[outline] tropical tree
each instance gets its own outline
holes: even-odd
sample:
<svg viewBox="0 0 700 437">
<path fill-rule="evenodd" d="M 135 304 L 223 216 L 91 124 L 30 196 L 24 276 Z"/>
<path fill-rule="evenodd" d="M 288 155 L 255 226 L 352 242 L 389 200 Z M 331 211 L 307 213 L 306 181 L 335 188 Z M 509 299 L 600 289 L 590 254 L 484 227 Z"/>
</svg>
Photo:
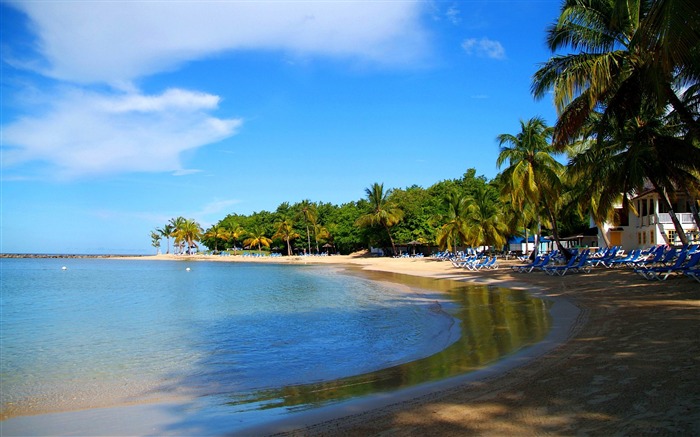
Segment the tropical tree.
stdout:
<svg viewBox="0 0 700 437">
<path fill-rule="evenodd" d="M 669 124 L 666 117 L 658 113 L 655 105 L 648 105 L 638 116 L 620 123 L 614 118 L 610 118 L 605 121 L 597 120 L 593 123 L 591 129 L 595 129 L 600 137 L 593 141 L 585 142 L 586 146 L 571 158 L 569 165 L 569 173 L 572 178 L 587 181 L 588 188 L 599 205 L 593 210 L 601 217 L 605 216 L 622 193 L 640 192 L 649 184 L 659 195 L 660 202 L 667 210 L 682 244 L 688 244 L 683 228 L 673 209 L 670 194 L 682 187 L 690 187 L 695 192 L 700 184 L 700 149 L 677 137 L 675 127 Z"/>
<path fill-rule="evenodd" d="M 287 254 L 291 255 L 292 253 L 290 241 L 299 237 L 300 234 L 294 230 L 294 226 L 289 220 L 285 219 L 277 224 L 277 232 L 273 235 L 272 239 L 278 238 L 282 239 L 286 242 L 287 248 Z"/>
<path fill-rule="evenodd" d="M 384 191 L 384 184 L 375 183 L 370 187 L 365 189 L 370 208 L 369 212 L 359 217 L 356 221 L 356 225 L 362 227 L 369 227 L 380 226 L 384 228 L 390 240 L 392 248 L 392 254 L 396 254 L 396 250 L 394 240 L 389 229 L 403 219 L 403 211 L 394 204 L 388 200 L 392 190 Z"/>
<path fill-rule="evenodd" d="M 488 185 L 481 185 L 476 187 L 474 193 L 466 199 L 467 207 L 465 218 L 468 240 L 472 246 L 489 246 L 501 249 L 506 244 L 506 235 L 508 231 L 508 227 L 504 220 L 504 216 L 502 206 L 498 200 L 498 194 L 494 188 Z"/>
<path fill-rule="evenodd" d="M 553 157 L 559 152 L 549 143 L 554 130 L 547 126 L 544 120 L 540 117 L 535 117 L 526 122 L 520 120 L 521 130 L 517 135 L 507 134 L 502 134 L 496 137 L 501 147 L 497 162 L 498 169 L 508 161 L 508 166 L 500 175 L 502 186 L 501 195 L 510 199 L 514 207 L 525 210 L 527 204 L 536 211 L 543 209 L 552 226 L 553 236 L 560 250 L 568 257 L 569 253 L 560 242 L 556 222 L 556 206 L 563 189 L 562 182 L 564 166 Z M 538 223 L 542 220 L 538 212 L 537 217 Z M 539 245 L 537 240 L 535 246 L 535 254 Z M 539 229 L 536 238 L 539 239 Z"/>
<path fill-rule="evenodd" d="M 187 254 L 191 254 L 191 249 L 196 248 L 198 249 L 197 241 L 200 241 L 203 233 L 201 226 L 194 219 L 185 219 L 175 231 L 174 230 L 176 241 L 181 241 L 181 245 L 186 245 L 187 249 L 186 250 Z"/>
<path fill-rule="evenodd" d="M 319 240 L 326 240 L 330 238 L 330 233 L 328 229 L 324 226 L 318 223 L 314 223 L 313 228 L 315 244 L 317 253 L 320 253 Z"/>
<path fill-rule="evenodd" d="M 160 247 L 161 235 L 159 231 L 155 230 L 156 231 L 152 231 L 150 235 L 152 239 L 151 244 L 154 248 L 156 248 L 158 254 Z"/>
<path fill-rule="evenodd" d="M 311 253 L 311 243 L 310 230 L 316 222 L 317 218 L 317 210 L 315 205 L 311 201 L 307 199 L 302 201 L 299 205 L 301 218 L 302 218 L 304 222 L 306 227 L 307 241 L 307 247 L 308 253 Z"/>
<path fill-rule="evenodd" d="M 203 237 L 210 240 L 214 243 L 214 250 L 218 252 L 218 244 L 220 240 L 227 241 L 230 239 L 230 233 L 226 227 L 220 224 L 216 224 L 211 227 L 204 233 Z"/>
<path fill-rule="evenodd" d="M 467 198 L 454 191 L 447 194 L 444 201 L 447 210 L 447 214 L 443 216 L 436 216 L 437 220 L 444 222 L 437 234 L 436 241 L 441 250 L 446 248 L 449 251 L 457 251 L 459 243 L 466 243 L 469 238 L 468 229 L 466 219 L 468 204 Z"/>
<path fill-rule="evenodd" d="M 232 241 L 233 241 L 234 247 L 234 252 L 240 238 L 244 237 L 246 234 L 246 232 L 244 228 L 237 224 L 235 224 L 229 228 L 228 229 L 229 236 Z"/>
<path fill-rule="evenodd" d="M 160 228 L 155 229 L 162 236 L 160 237 L 166 238 L 167 243 L 167 247 L 166 254 L 169 254 L 170 246 L 170 238 L 174 229 L 172 225 L 169 223 Z"/>
<path fill-rule="evenodd" d="M 186 220 L 183 216 L 179 216 L 175 218 L 171 218 L 168 224 L 172 230 L 170 235 L 174 238 L 174 248 L 176 249 L 176 253 L 182 253 L 184 245 L 184 240 L 178 237 L 181 234 L 180 229 L 183 227 Z"/>
<path fill-rule="evenodd" d="M 603 119 L 614 117 L 621 121 L 637 115 L 644 104 L 653 104 L 657 110 L 664 111 L 669 104 L 685 128 L 688 141 L 692 142 L 700 138 L 700 127 L 697 110 L 688 103 L 697 100 L 697 85 L 700 74 L 700 10 L 698 2 L 682 0 L 631 0 L 627 1 L 605 0 L 564 0 L 558 22 L 549 28 L 547 42 L 553 53 L 574 49 L 574 53 L 553 56 L 535 74 L 531 91 L 539 99 L 552 90 L 559 117 L 555 127 L 554 143 L 558 146 L 565 146 L 576 139 L 594 112 L 603 109 Z M 690 91 L 690 95 L 678 96 L 683 87 Z"/>
<path fill-rule="evenodd" d="M 270 238 L 266 237 L 264 231 L 261 226 L 257 225 L 252 227 L 250 231 L 246 233 L 250 236 L 244 240 L 243 244 L 247 246 L 257 246 L 259 251 L 261 251 L 263 246 L 269 248 L 272 241 Z"/>
</svg>

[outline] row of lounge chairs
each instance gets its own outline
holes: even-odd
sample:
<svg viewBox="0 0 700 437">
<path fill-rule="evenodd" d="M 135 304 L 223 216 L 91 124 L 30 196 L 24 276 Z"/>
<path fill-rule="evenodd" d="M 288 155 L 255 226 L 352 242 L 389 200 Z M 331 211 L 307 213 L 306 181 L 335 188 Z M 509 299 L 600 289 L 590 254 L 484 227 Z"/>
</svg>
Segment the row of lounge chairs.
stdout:
<svg viewBox="0 0 700 437">
<path fill-rule="evenodd" d="M 696 245 L 680 249 L 672 247 L 660 246 L 645 250 L 633 250 L 626 255 L 618 246 L 592 253 L 587 250 L 580 252 L 574 251 L 571 258 L 567 261 L 562 260 L 557 251 L 537 257 L 534 261 L 527 264 L 512 266 L 513 271 L 521 273 L 529 273 L 535 271 L 542 271 L 550 275 L 558 275 L 563 276 L 569 273 L 589 273 L 594 267 L 601 266 L 607 268 L 631 268 L 636 273 L 648 280 L 665 280 L 672 275 L 685 275 L 700 282 L 700 246 Z"/>
<path fill-rule="evenodd" d="M 475 255 L 468 257 L 451 259 L 453 266 L 457 268 L 461 268 L 474 271 L 485 270 L 493 270 L 498 269 L 499 265 L 498 265 L 496 256 L 490 257 L 486 256 L 486 257 Z"/>
</svg>

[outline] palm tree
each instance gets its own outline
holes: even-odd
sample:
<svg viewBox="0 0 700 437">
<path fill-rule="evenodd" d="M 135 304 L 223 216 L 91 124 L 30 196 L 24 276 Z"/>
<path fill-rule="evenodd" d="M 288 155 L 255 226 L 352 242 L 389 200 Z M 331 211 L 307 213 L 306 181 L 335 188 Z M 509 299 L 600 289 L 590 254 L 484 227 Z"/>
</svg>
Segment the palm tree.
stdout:
<svg viewBox="0 0 700 437">
<path fill-rule="evenodd" d="M 264 231 L 261 226 L 254 226 L 251 231 L 246 233 L 250 236 L 242 243 L 247 246 L 257 246 L 259 251 L 263 250 L 262 249 L 262 245 L 269 248 L 272 240 L 264 235 Z"/>
<path fill-rule="evenodd" d="M 152 246 L 157 249 L 157 253 L 159 253 L 161 236 L 160 232 L 156 229 L 155 231 L 152 231 L 150 235 L 152 240 Z"/>
<path fill-rule="evenodd" d="M 563 146 L 575 140 L 593 113 L 603 107 L 604 119 L 615 117 L 621 120 L 637 115 L 644 99 L 653 103 L 660 111 L 671 105 L 688 134 L 688 141 L 692 142 L 700 138 L 700 126 L 698 114 L 677 91 L 684 85 L 695 91 L 690 97 L 698 96 L 696 86 L 700 74 L 700 54 L 697 49 L 700 45 L 700 9 L 697 2 L 673 0 L 630 0 L 625 2 L 612 0 L 565 0 L 557 23 L 548 30 L 547 42 L 553 53 L 572 49 L 578 53 L 552 56 L 535 74 L 531 91 L 539 99 L 553 89 L 555 104 L 560 115 L 555 127 L 554 141 L 557 146 Z"/>
<path fill-rule="evenodd" d="M 300 204 L 300 213 L 304 221 L 306 226 L 307 240 L 307 247 L 308 253 L 311 253 L 310 224 L 311 226 L 315 225 L 317 218 L 317 211 L 316 206 L 308 200 L 303 200 Z"/>
<path fill-rule="evenodd" d="M 183 246 L 185 241 L 178 237 L 180 230 L 183 226 L 186 220 L 184 217 L 180 216 L 179 217 L 170 219 L 169 224 L 172 230 L 171 235 L 174 239 L 174 247 L 177 247 L 176 253 L 182 253 Z"/>
<path fill-rule="evenodd" d="M 191 248 L 198 248 L 197 241 L 200 241 L 203 233 L 201 226 L 194 219 L 185 219 L 175 231 L 176 239 L 187 246 L 187 254 L 191 254 Z"/>
<path fill-rule="evenodd" d="M 469 238 L 466 219 L 468 203 L 466 198 L 454 192 L 449 192 L 444 200 L 447 209 L 447 213 L 445 217 L 438 217 L 439 221 L 447 220 L 441 227 L 437 235 L 436 242 L 441 249 L 445 248 L 449 251 L 456 251 L 459 243 L 466 243 Z"/>
<path fill-rule="evenodd" d="M 375 183 L 371 187 L 364 189 L 367 195 L 371 210 L 357 219 L 355 223 L 357 226 L 364 227 L 382 226 L 386 231 L 389 237 L 392 248 L 392 254 L 396 254 L 396 250 L 394 241 L 390 231 L 391 227 L 400 222 L 403 217 L 403 211 L 388 200 L 392 190 L 384 191 L 383 184 Z"/>
<path fill-rule="evenodd" d="M 218 252 L 218 244 L 219 240 L 227 241 L 230 237 L 230 233 L 224 226 L 220 224 L 216 224 L 209 228 L 204 234 L 205 238 L 213 240 L 214 244 L 214 250 Z"/>
<path fill-rule="evenodd" d="M 170 244 L 170 238 L 172 235 L 174 229 L 172 225 L 169 223 L 167 224 L 161 228 L 157 228 L 156 231 L 159 232 L 162 237 L 166 238 L 167 243 L 167 247 L 166 254 L 169 254 Z"/>
<path fill-rule="evenodd" d="M 477 185 L 471 195 L 465 200 L 468 205 L 465 218 L 468 238 L 472 246 L 489 246 L 498 248 L 502 248 L 507 241 L 505 236 L 508 231 L 508 227 L 505 222 L 501 206 L 498 201 L 498 195 L 494 189 L 487 185 Z"/>
<path fill-rule="evenodd" d="M 232 238 L 234 245 L 234 252 L 237 245 L 238 240 L 241 238 L 246 235 L 246 231 L 239 225 L 236 224 L 229 229 L 228 230 L 229 236 L 231 240 Z"/>
<path fill-rule="evenodd" d="M 313 227 L 316 250 L 317 253 L 320 253 L 319 243 L 319 239 L 328 239 L 330 236 L 329 230 L 322 225 L 318 223 L 314 223 Z"/>
<path fill-rule="evenodd" d="M 675 128 L 668 124 L 665 117 L 655 112 L 656 108 L 651 105 L 643 108 L 646 112 L 621 124 L 614 118 L 592 123 L 591 129 L 596 129 L 603 136 L 594 141 L 589 141 L 583 149 L 571 158 L 569 165 L 569 172 L 573 178 L 588 180 L 590 192 L 597 195 L 601 216 L 611 206 L 621 193 L 641 192 L 646 184 L 650 184 L 659 195 L 660 201 L 668 211 L 677 233 L 685 246 L 688 242 L 681 224 L 673 209 L 669 194 L 681 187 L 692 186 L 695 191 L 700 183 L 700 149 L 675 136 Z M 595 171 L 595 177 L 590 176 Z"/>
<path fill-rule="evenodd" d="M 501 147 L 497 162 L 498 169 L 508 161 L 508 166 L 499 176 L 502 182 L 502 196 L 510 198 L 514 207 L 522 209 L 528 206 L 537 211 L 541 206 L 552 224 L 553 236 L 560 250 L 567 256 L 568 252 L 560 243 L 556 221 L 556 202 L 562 192 L 563 188 L 561 179 L 564 171 L 564 166 L 555 159 L 554 155 L 558 153 L 549 141 L 553 133 L 553 129 L 547 126 L 544 120 L 540 117 L 535 117 L 526 122 L 520 120 L 521 130 L 517 135 L 503 134 L 496 137 Z M 536 241 L 535 253 L 539 242 Z M 541 219 L 538 214 L 538 224 Z"/>
<path fill-rule="evenodd" d="M 273 235 L 273 239 L 277 238 L 281 238 L 286 242 L 287 248 L 287 254 L 290 255 L 292 254 L 290 241 L 299 237 L 301 235 L 295 231 L 293 225 L 289 220 L 285 219 L 277 224 L 277 232 Z"/>
</svg>

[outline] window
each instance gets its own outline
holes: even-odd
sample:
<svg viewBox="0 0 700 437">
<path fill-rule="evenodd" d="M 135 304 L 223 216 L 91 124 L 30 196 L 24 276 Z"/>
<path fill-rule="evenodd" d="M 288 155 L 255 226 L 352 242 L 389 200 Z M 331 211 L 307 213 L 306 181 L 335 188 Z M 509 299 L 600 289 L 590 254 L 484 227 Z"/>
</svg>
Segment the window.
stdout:
<svg viewBox="0 0 700 437">
<path fill-rule="evenodd" d="M 668 243 L 670 244 L 674 244 L 677 236 L 677 234 L 675 230 L 669 230 L 667 231 L 666 231 L 668 239 Z"/>
<path fill-rule="evenodd" d="M 652 230 L 653 231 L 649 231 L 649 243 L 653 245 L 654 243 L 655 245 L 654 231 Z"/>
<path fill-rule="evenodd" d="M 641 233 L 642 232 L 638 233 L 638 245 L 640 245 L 641 247 L 642 241 Z"/>
<path fill-rule="evenodd" d="M 640 244 L 645 245 L 646 245 L 646 232 L 642 232 L 642 243 Z"/>
</svg>

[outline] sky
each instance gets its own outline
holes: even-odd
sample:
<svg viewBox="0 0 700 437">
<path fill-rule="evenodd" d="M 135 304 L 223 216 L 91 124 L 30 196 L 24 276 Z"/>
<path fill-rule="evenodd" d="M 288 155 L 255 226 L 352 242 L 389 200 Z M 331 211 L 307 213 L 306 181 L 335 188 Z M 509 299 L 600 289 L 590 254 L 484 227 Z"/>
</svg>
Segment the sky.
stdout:
<svg viewBox="0 0 700 437">
<path fill-rule="evenodd" d="M 551 55 L 545 44 L 545 32 L 558 16 L 560 0 L 546 1 L 229 1 L 0 1 L 0 161 L 0 253 L 152 254 L 150 232 L 177 215 L 197 220 L 205 229 L 232 213 L 247 214 L 305 200 L 340 204 L 365 198 L 365 188 L 378 181 L 387 188 L 428 187 L 442 180 L 460 178 L 469 167 L 490 179 L 497 174 L 498 134 L 520 132 L 520 121 L 540 116 L 553 125 L 557 116 L 550 96 L 535 101 L 530 91 L 532 75 Z"/>
</svg>

